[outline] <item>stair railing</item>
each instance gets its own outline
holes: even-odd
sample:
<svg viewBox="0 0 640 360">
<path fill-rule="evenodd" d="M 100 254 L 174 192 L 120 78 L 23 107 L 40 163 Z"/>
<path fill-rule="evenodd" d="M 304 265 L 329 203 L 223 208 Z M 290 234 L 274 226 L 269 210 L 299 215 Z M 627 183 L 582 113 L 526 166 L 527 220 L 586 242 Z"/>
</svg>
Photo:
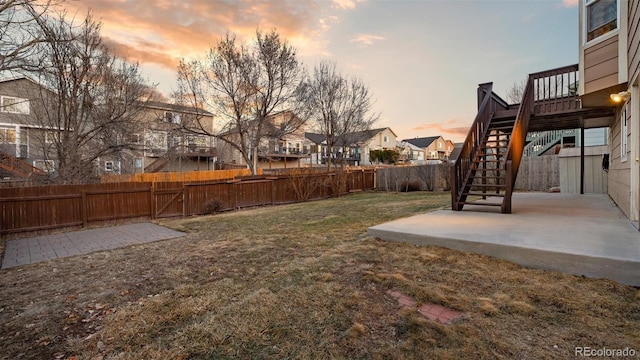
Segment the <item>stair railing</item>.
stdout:
<svg viewBox="0 0 640 360">
<path fill-rule="evenodd" d="M 511 197 L 517 174 L 522 157 L 530 120 L 534 109 L 535 100 L 534 93 L 534 77 L 529 75 L 527 83 L 525 87 L 522 100 L 519 107 L 509 142 L 505 159 L 504 167 L 507 177 L 505 182 L 506 188 L 501 211 L 503 213 L 511 213 Z"/>
<path fill-rule="evenodd" d="M 563 137 L 568 136 L 575 136 L 577 130 L 573 129 L 571 130 L 551 130 L 542 132 L 536 136 L 525 146 L 524 151 L 524 157 L 530 157 L 537 156 L 545 152 L 550 149 L 550 147 L 558 143 Z"/>
<path fill-rule="evenodd" d="M 0 164 L 4 165 L 3 168 L 8 171 L 13 172 L 17 175 L 24 178 L 28 178 L 35 174 L 45 174 L 44 171 L 25 162 L 15 157 L 0 151 Z"/>
<path fill-rule="evenodd" d="M 464 141 L 460 152 L 452 167 L 451 176 L 452 210 L 461 210 L 460 201 L 466 186 L 466 182 L 473 171 L 474 161 L 485 137 L 488 128 L 494 111 L 491 105 L 492 83 L 479 84 L 478 91 L 478 113 Z"/>
</svg>

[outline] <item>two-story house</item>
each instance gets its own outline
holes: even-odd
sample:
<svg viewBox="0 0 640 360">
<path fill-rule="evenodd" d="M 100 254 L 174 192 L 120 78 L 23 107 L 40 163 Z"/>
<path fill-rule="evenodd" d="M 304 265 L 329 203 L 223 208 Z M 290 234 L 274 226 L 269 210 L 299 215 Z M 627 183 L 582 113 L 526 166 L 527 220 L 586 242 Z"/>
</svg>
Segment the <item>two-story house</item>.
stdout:
<svg viewBox="0 0 640 360">
<path fill-rule="evenodd" d="M 57 129 L 47 127 L 39 118 L 44 111 L 45 98 L 53 96 L 52 92 L 34 81 L 26 77 L 18 77 L 0 81 L 0 180 L 6 181 L 23 180 L 31 177 L 35 174 L 41 175 L 55 172 L 56 164 L 56 153 L 51 147 L 57 133 Z"/>
<path fill-rule="evenodd" d="M 186 106 L 154 101 L 141 102 L 141 120 L 145 125 L 143 131 L 132 134 L 130 140 L 133 145 L 132 150 L 128 151 L 128 159 L 126 164 L 117 164 L 123 173 L 143 173 L 165 171 L 186 171 L 209 170 L 214 169 L 217 154 L 215 138 L 211 135 L 214 131 L 214 115 L 206 110 Z M 109 163 L 112 159 L 105 159 L 103 172 L 109 172 Z"/>
<path fill-rule="evenodd" d="M 615 106 L 617 110 L 615 118 L 609 125 L 609 151 L 608 162 L 603 165 L 608 168 L 608 192 L 610 196 L 630 220 L 637 225 L 640 215 L 640 43 L 640 2 L 623 0 L 579 0 L 579 79 L 578 91 L 583 108 Z"/>
<path fill-rule="evenodd" d="M 424 150 L 426 160 L 436 160 L 443 161 L 448 160 L 450 155 L 453 150 L 453 142 L 446 140 L 441 136 L 433 136 L 429 137 L 423 137 L 410 139 L 406 139 L 402 140 L 402 141 L 413 145 Z"/>
<path fill-rule="evenodd" d="M 330 155 L 333 159 L 346 165 L 354 166 L 363 165 L 372 165 L 373 163 L 370 159 L 370 153 L 374 150 L 396 150 L 396 140 L 397 136 L 390 127 L 381 128 L 349 133 L 338 136 L 335 140 L 333 148 L 329 150 L 326 140 L 324 135 L 315 133 L 305 133 L 305 137 L 310 143 L 310 149 L 315 150 L 311 154 L 312 161 L 319 159 L 324 164 Z"/>
<path fill-rule="evenodd" d="M 399 158 L 399 162 L 407 164 L 421 165 L 425 163 L 425 153 L 424 149 L 417 146 L 411 143 L 404 141 L 399 141 L 397 144 L 400 154 Z"/>
</svg>

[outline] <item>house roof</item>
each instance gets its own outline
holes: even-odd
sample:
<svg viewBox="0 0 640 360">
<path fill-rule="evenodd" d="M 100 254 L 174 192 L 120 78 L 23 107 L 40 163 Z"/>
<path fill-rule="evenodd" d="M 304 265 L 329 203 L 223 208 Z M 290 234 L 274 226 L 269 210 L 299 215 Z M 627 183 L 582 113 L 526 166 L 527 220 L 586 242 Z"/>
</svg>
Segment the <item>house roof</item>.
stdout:
<svg viewBox="0 0 640 360">
<path fill-rule="evenodd" d="M 407 142 L 420 148 L 426 148 L 430 146 L 436 139 L 440 138 L 440 136 L 432 136 L 430 137 L 415 138 L 409 139 L 405 139 L 401 141 L 406 142 Z"/>
<path fill-rule="evenodd" d="M 453 161 L 456 161 L 460 154 L 463 147 L 464 143 L 454 143 L 454 148 L 450 155 L 450 159 Z"/>
<path fill-rule="evenodd" d="M 424 152 L 424 148 L 419 147 L 409 142 L 403 141 L 399 141 L 398 144 L 399 147 L 407 147 L 411 149 L 413 151 L 420 151 Z"/>
<path fill-rule="evenodd" d="M 380 128 L 348 133 L 340 136 L 336 137 L 334 145 L 337 146 L 348 146 L 353 145 L 366 140 L 370 139 L 379 133 L 383 131 L 388 129 L 394 136 L 398 136 L 388 127 Z M 323 143 L 326 139 L 325 134 L 311 133 L 305 133 L 305 137 L 311 141 L 317 144 Z"/>
<path fill-rule="evenodd" d="M 194 107 L 187 106 L 167 103 L 155 101 L 148 101 L 140 103 L 145 107 L 157 109 L 161 110 L 165 110 L 183 113 L 189 113 L 193 114 L 209 116 L 213 116 L 214 114 L 208 111 Z"/>
<path fill-rule="evenodd" d="M 325 136 L 322 134 L 315 133 L 305 132 L 305 138 L 306 138 L 316 144 L 320 144 L 325 141 Z"/>
</svg>

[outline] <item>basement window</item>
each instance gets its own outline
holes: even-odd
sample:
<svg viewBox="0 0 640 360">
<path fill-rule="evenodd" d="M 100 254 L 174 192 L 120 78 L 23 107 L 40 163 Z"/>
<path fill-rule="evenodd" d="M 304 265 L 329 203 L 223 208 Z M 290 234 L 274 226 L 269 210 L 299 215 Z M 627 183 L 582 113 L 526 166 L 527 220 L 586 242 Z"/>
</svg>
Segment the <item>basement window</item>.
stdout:
<svg viewBox="0 0 640 360">
<path fill-rule="evenodd" d="M 586 42 L 589 42 L 610 32 L 618 29 L 618 0 L 585 0 L 585 12 Z"/>
</svg>

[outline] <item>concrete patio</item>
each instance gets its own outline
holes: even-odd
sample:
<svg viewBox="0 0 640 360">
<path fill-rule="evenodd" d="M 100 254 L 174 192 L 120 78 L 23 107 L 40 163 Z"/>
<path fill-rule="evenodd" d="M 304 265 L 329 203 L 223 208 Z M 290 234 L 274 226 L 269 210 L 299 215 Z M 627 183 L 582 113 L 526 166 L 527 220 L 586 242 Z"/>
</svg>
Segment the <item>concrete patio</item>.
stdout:
<svg viewBox="0 0 640 360">
<path fill-rule="evenodd" d="M 511 261 L 527 267 L 546 269 L 597 278 L 608 278 L 627 285 L 640 286 L 640 234 L 610 199 L 607 195 L 595 194 L 580 195 L 555 193 L 515 193 L 512 202 L 512 214 L 501 214 L 498 208 L 466 205 L 463 211 L 440 210 L 394 221 L 369 228 L 367 234 L 386 240 L 404 242 L 420 245 L 432 245 L 493 256 Z"/>
</svg>

